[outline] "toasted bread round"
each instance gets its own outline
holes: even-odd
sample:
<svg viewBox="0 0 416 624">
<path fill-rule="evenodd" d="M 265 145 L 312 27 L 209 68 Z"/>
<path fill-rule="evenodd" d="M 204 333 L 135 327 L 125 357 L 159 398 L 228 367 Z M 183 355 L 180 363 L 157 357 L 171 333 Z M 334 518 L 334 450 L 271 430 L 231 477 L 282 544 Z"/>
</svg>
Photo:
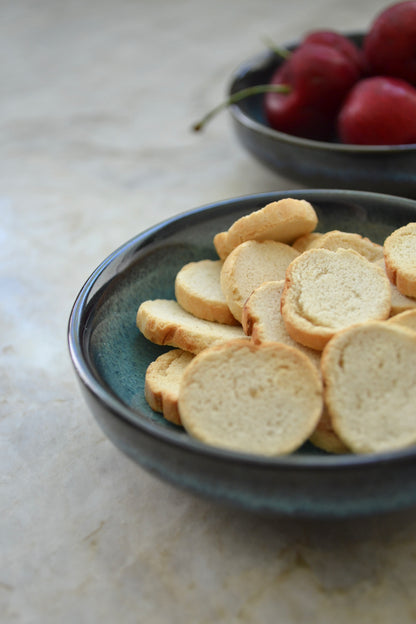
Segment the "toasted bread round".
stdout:
<svg viewBox="0 0 416 624">
<path fill-rule="evenodd" d="M 314 365 L 320 370 L 321 352 L 306 347 L 294 341 L 287 332 L 280 310 L 280 300 L 284 285 L 284 280 L 264 283 L 254 290 L 247 300 L 243 309 L 242 326 L 246 334 L 251 336 L 251 340 L 256 344 L 271 341 L 284 343 L 299 349 L 309 357 Z M 345 453 L 349 451 L 334 431 L 329 417 L 325 409 L 310 439 L 315 446 L 329 453 Z"/>
<path fill-rule="evenodd" d="M 241 326 L 235 326 L 225 325 L 210 321 L 199 319 L 183 309 L 175 300 L 156 299 L 143 302 L 137 311 L 136 322 L 138 328 L 149 341 L 161 345 L 167 345 L 185 350 L 195 354 L 211 345 L 236 338 L 246 338 Z"/>
<path fill-rule="evenodd" d="M 324 349 L 322 356 L 322 371 L 324 383 L 325 404 L 329 412 L 333 428 L 341 440 L 355 453 L 367 453 L 392 450 L 406 447 L 416 443 L 416 429 L 414 412 L 416 403 L 416 332 L 392 323 L 370 321 L 345 329 L 334 336 Z"/>
<path fill-rule="evenodd" d="M 280 309 L 280 302 L 284 284 L 284 279 L 272 281 L 265 281 L 253 290 L 244 304 L 242 316 L 242 326 L 246 335 L 250 336 L 255 343 L 270 341 L 281 342 L 286 342 L 296 344 L 288 334 L 282 320 Z"/>
<path fill-rule="evenodd" d="M 286 198 L 268 204 L 261 209 L 253 212 L 235 221 L 227 231 L 218 233 L 214 238 L 214 245 L 220 258 L 225 259 L 232 250 L 243 242 L 250 240 L 273 240 L 290 244 L 302 235 L 312 232 L 317 225 L 318 217 L 313 207 L 308 201 Z"/>
<path fill-rule="evenodd" d="M 333 251 L 322 249 L 312 249 L 303 253 L 290 264 L 287 270 L 286 279 L 281 301 L 281 311 L 288 332 L 294 340 L 313 349 L 322 350 L 326 343 L 336 332 L 353 324 L 367 320 L 382 320 L 389 317 L 391 305 L 391 297 L 389 281 L 382 269 L 353 250 L 340 249 Z"/>
<path fill-rule="evenodd" d="M 400 293 L 395 285 L 390 281 L 391 295 L 391 308 L 390 315 L 393 316 L 401 313 L 407 310 L 416 309 L 416 299 L 407 296 Z M 382 268 L 385 273 L 386 271 L 384 258 L 376 261 L 376 264 Z"/>
<path fill-rule="evenodd" d="M 243 307 L 247 299 L 254 289 L 266 281 L 284 279 L 287 265 L 300 254 L 289 245 L 275 241 L 267 240 L 262 242 L 251 240 L 240 245 L 231 252 L 224 262 L 221 272 L 220 284 L 229 308 L 236 319 L 241 323 Z"/>
<path fill-rule="evenodd" d="M 180 349 L 173 349 L 162 354 L 148 366 L 145 376 L 145 398 L 150 407 L 155 411 L 162 413 L 165 419 L 177 425 L 181 425 L 178 407 L 178 399 L 180 382 L 186 368 L 195 355 Z"/>
<path fill-rule="evenodd" d="M 220 259 L 224 260 L 230 252 L 232 250 L 228 248 L 227 243 L 228 241 L 227 236 L 228 232 L 218 232 L 214 237 L 213 242 L 216 250 L 220 258 Z"/>
<path fill-rule="evenodd" d="M 314 431 L 310 437 L 309 440 L 313 445 L 328 453 L 335 454 L 345 454 L 350 452 L 350 450 L 346 445 L 339 437 L 333 428 L 331 419 L 325 407 L 324 407 L 322 415 Z"/>
<path fill-rule="evenodd" d="M 322 385 L 319 373 L 306 356 L 292 347 L 277 343 L 266 343 L 256 346 L 249 341 L 237 340 L 207 349 L 195 357 L 186 369 L 181 382 L 179 396 L 179 408 L 182 424 L 190 435 L 207 444 L 236 451 L 271 456 L 289 453 L 300 447 L 309 437 L 316 426 L 322 411 Z"/>
<path fill-rule="evenodd" d="M 282 317 L 280 308 L 281 296 L 284 285 L 284 280 L 265 282 L 255 289 L 248 298 L 243 308 L 242 319 L 242 326 L 245 333 L 250 336 L 254 343 L 260 343 L 269 341 L 276 342 L 281 342 L 299 349 L 305 353 L 313 362 L 318 368 L 320 365 L 320 352 L 304 346 L 293 340 L 288 333 Z"/>
<path fill-rule="evenodd" d="M 412 222 L 396 230 L 385 239 L 384 246 L 384 255 L 387 275 L 391 281 L 403 295 L 416 298 L 416 223 Z"/>
<path fill-rule="evenodd" d="M 309 249 L 314 248 L 323 248 L 335 251 L 340 248 L 351 249 L 362 255 L 372 262 L 383 259 L 383 246 L 373 242 L 369 238 L 361 236 L 357 233 L 346 232 L 338 230 L 333 230 L 323 234 L 319 237 L 314 237 L 309 244 Z"/>
<path fill-rule="evenodd" d="M 230 311 L 220 285 L 220 276 L 223 263 L 219 260 L 211 260 L 207 259 L 195 262 L 191 262 L 182 267 L 176 276 L 175 283 L 175 296 L 177 301 L 181 307 L 190 313 L 199 318 L 224 324 L 235 325 L 237 321 Z"/>
<path fill-rule="evenodd" d="M 302 253 L 310 248 L 323 234 L 319 232 L 310 232 L 310 233 L 302 235 L 293 242 L 291 246 L 301 253 Z"/>
<path fill-rule="evenodd" d="M 397 324 L 408 328 L 416 332 L 416 309 L 410 309 L 412 310 L 407 310 L 395 315 L 388 319 L 387 323 Z"/>
</svg>

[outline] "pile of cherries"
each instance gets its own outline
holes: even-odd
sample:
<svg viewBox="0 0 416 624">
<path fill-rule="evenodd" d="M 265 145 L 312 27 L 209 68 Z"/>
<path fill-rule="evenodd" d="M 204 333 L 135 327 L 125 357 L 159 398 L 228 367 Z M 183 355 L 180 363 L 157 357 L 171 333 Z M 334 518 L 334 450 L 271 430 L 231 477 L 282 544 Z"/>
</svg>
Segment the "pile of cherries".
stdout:
<svg viewBox="0 0 416 624">
<path fill-rule="evenodd" d="M 296 136 L 325 141 L 334 140 L 350 144 L 373 145 L 391 145 L 416 143 L 416 0 L 411 0 L 390 5 L 378 15 L 365 35 L 361 49 L 342 34 L 332 31 L 318 31 L 308 34 L 301 43 L 282 63 L 271 78 L 270 85 L 282 85 L 282 93 L 268 92 L 264 98 L 266 120 L 274 129 Z"/>
</svg>

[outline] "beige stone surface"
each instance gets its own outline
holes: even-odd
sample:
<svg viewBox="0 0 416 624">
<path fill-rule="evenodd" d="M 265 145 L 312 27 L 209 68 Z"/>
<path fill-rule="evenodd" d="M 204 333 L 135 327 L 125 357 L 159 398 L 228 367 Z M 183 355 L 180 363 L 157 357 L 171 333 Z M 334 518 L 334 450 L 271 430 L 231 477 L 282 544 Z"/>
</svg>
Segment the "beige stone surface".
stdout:
<svg viewBox="0 0 416 624">
<path fill-rule="evenodd" d="M 148 226 L 195 206 L 247 193 L 296 188 L 294 184 L 269 173 L 247 155 L 236 142 L 227 112 L 221 115 L 199 136 L 190 131 L 191 124 L 223 98 L 231 71 L 244 59 L 262 50 L 264 36 L 281 43 L 298 37 L 301 32 L 322 26 L 354 30 L 363 28 L 380 8 L 379 1 L 304 0 L 288 3 L 265 0 L 192 1 L 180 0 L 68 0 L 3 0 L 0 4 L 0 160 L 0 620 L 8 624 L 138 623 L 157 624 L 303 623 L 398 622 L 408 624 L 416 621 L 416 521 L 410 513 L 397 520 L 334 526 L 267 520 L 214 506 L 161 483 L 120 454 L 101 433 L 81 397 L 67 353 L 66 326 L 72 302 L 85 279 L 109 252 Z"/>
</svg>

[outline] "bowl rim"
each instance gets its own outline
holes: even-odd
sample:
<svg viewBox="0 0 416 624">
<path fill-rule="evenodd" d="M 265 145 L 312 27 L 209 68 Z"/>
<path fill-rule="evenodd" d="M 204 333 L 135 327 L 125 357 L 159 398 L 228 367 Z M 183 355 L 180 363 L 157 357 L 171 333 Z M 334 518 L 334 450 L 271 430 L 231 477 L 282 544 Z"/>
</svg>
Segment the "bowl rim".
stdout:
<svg viewBox="0 0 416 624">
<path fill-rule="evenodd" d="M 270 139 L 300 147 L 312 149 L 316 149 L 349 154 L 375 154 L 411 152 L 416 151 L 416 143 L 407 144 L 379 145 L 368 145 L 346 144 L 338 142 L 323 141 L 299 137 L 275 130 L 270 126 L 259 122 L 244 112 L 239 102 L 228 106 L 230 114 L 235 121 L 253 131 L 261 134 Z M 266 50 L 248 58 L 237 66 L 231 74 L 227 91 L 228 98 L 234 93 L 236 83 L 246 75 L 251 73 L 256 66 L 269 62 L 274 58 L 278 61 L 277 55 L 271 50 Z M 362 37 L 366 33 L 360 32 L 341 33 L 349 38 Z M 297 46 L 300 41 L 283 44 L 283 48 L 290 50 Z"/>
<path fill-rule="evenodd" d="M 67 328 L 67 344 L 71 361 L 80 382 L 101 404 L 115 416 L 131 426 L 169 446 L 173 445 L 191 454 L 202 455 L 210 459 L 220 459 L 225 462 L 255 466 L 264 470 L 294 470 L 315 469 L 324 471 L 349 468 L 353 470 L 368 466 L 403 463 L 416 459 L 416 447 L 366 454 L 327 455 L 299 454 L 295 453 L 273 457 L 264 456 L 225 449 L 204 444 L 187 435 L 180 437 L 173 436 L 171 430 L 157 425 L 141 415 L 139 411 L 129 407 L 99 380 L 91 367 L 85 354 L 86 327 L 84 323 L 90 296 L 92 291 L 106 269 L 116 261 L 128 256 L 132 250 L 138 251 L 154 240 L 155 236 L 166 228 L 202 213 L 207 214 L 228 206 L 237 206 L 245 202 L 279 199 L 289 194 L 293 197 L 307 197 L 309 201 L 338 200 L 349 198 L 356 201 L 363 197 L 383 202 L 394 202 L 409 208 L 416 208 L 416 201 L 407 198 L 372 192 L 334 189 L 298 189 L 293 191 L 278 191 L 245 195 L 212 202 L 177 214 L 146 229 L 119 246 L 102 261 L 86 280 L 76 296 L 70 312 Z M 102 284 L 108 284 L 130 266 L 126 264 Z"/>
</svg>

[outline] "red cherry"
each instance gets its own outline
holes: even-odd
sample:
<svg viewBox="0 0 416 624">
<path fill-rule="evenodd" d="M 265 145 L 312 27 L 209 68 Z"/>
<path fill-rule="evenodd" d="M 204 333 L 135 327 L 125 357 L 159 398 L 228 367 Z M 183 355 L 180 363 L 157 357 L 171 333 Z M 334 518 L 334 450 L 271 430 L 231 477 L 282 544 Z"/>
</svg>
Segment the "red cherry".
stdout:
<svg viewBox="0 0 416 624">
<path fill-rule="evenodd" d="M 366 64 L 362 50 L 352 41 L 344 35 L 332 30 L 319 30 L 308 33 L 303 40 L 302 46 L 311 43 L 314 43 L 329 46 L 336 49 L 343 54 L 353 63 L 357 66 L 360 74 L 366 73 Z"/>
<path fill-rule="evenodd" d="M 367 145 L 391 145 L 416 143 L 416 89 L 403 80 L 397 78 L 377 76 L 363 79 L 354 86 L 343 105 L 338 117 L 338 131 L 340 140 L 344 143 Z"/>
<path fill-rule="evenodd" d="M 363 47 L 365 57 L 372 74 L 399 77 L 416 86 L 416 0 L 411 0 L 392 5 L 378 15 L 371 26 L 364 40 Z"/>
<path fill-rule="evenodd" d="M 317 107 L 313 105 L 306 104 L 302 98 L 300 92 L 291 88 L 288 94 L 280 94 L 266 93 L 265 98 L 265 111 L 268 122 L 273 128 L 285 133 L 297 136 L 314 139 L 328 139 L 332 137 L 333 133 L 333 125 L 331 119 Z M 271 84 L 276 85 L 293 85 L 292 75 L 289 68 L 289 64 L 285 63 L 275 73 L 272 78 Z M 271 97 L 276 95 L 279 97 Z"/>
<path fill-rule="evenodd" d="M 359 72 L 355 65 L 336 49 L 325 45 L 315 44 L 305 44 L 296 49 L 272 76 L 271 84 L 287 84 L 290 88 L 290 94 L 266 93 L 265 98 L 265 112 L 268 123 L 275 129 L 290 134 L 315 139 L 328 140 L 333 135 L 335 119 L 340 106 L 349 91 L 359 78 Z"/>
</svg>

